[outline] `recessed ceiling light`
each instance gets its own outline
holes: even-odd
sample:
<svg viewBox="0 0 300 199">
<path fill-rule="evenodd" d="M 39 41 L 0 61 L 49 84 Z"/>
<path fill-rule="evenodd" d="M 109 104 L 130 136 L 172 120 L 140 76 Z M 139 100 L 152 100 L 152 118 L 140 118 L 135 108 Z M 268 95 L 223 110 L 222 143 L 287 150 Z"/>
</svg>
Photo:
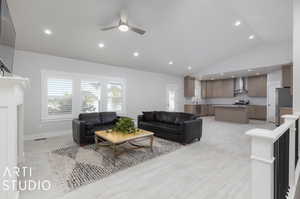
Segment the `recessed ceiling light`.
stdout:
<svg viewBox="0 0 300 199">
<path fill-rule="evenodd" d="M 252 69 L 248 69 L 248 72 L 254 71 Z"/>
<path fill-rule="evenodd" d="M 119 25 L 118 29 L 123 32 L 127 32 L 129 30 L 129 26 L 125 24 L 120 24 L 122 25 Z"/>
<path fill-rule="evenodd" d="M 255 38 L 255 35 L 250 35 L 249 38 L 251 40 Z"/>
<path fill-rule="evenodd" d="M 169 65 L 173 65 L 173 61 L 169 61 Z"/>
<path fill-rule="evenodd" d="M 190 66 L 188 66 L 188 70 L 192 70 L 192 67 Z"/>
<path fill-rule="evenodd" d="M 137 56 L 138 58 L 139 54 L 138 52 L 134 52 L 133 54 L 136 58 Z"/>
<path fill-rule="evenodd" d="M 236 27 L 237 25 L 237 27 L 241 25 L 241 21 L 237 20 L 234 24 Z"/>
<path fill-rule="evenodd" d="M 99 48 L 104 48 L 106 46 L 102 43 L 100 43 L 98 44 Z"/>
<path fill-rule="evenodd" d="M 49 29 L 45 29 L 44 32 L 46 35 L 51 35 L 52 33 L 53 32 Z"/>
</svg>

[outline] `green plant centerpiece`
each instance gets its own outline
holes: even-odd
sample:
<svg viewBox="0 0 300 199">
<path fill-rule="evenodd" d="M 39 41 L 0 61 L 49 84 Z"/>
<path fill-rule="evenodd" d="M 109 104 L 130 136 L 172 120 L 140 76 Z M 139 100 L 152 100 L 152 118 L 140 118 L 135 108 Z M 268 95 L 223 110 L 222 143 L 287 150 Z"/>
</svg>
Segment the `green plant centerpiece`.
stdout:
<svg viewBox="0 0 300 199">
<path fill-rule="evenodd" d="M 135 133 L 139 131 L 139 129 L 135 128 L 134 122 L 132 118 L 127 117 L 124 117 L 120 118 L 112 130 L 112 131 L 121 132 L 125 134 L 130 134 Z"/>
</svg>

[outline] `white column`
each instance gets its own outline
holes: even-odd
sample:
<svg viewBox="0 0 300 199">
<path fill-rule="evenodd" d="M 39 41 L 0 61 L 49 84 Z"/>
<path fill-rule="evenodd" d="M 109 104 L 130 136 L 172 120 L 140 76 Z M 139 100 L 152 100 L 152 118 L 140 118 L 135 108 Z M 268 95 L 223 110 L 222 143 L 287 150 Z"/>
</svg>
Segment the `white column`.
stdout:
<svg viewBox="0 0 300 199">
<path fill-rule="evenodd" d="M 300 112 L 300 0 L 294 0 L 293 9 L 294 7 L 294 23 L 293 32 L 294 30 L 293 39 L 293 87 L 293 94 L 294 112 Z"/>
<path fill-rule="evenodd" d="M 297 116 L 299 120 L 298 122 L 298 126 L 300 129 L 300 112 L 294 112 L 294 116 L 295 114 Z M 300 157 L 300 132 L 299 130 L 298 143 L 298 153 Z M 299 162 L 300 162 L 299 160 L 298 164 L 299 166 Z"/>
<path fill-rule="evenodd" d="M 274 155 L 273 151 L 274 147 L 273 137 L 271 137 L 273 131 L 261 129 L 254 129 L 247 132 L 246 134 L 251 137 L 251 166 L 252 171 L 251 180 L 251 199 L 274 199 Z"/>
<path fill-rule="evenodd" d="M 18 123 L 18 119 L 17 110 L 18 105 L 23 104 L 23 92 L 24 88 L 28 85 L 28 79 L 17 77 L 0 77 L 0 129 L 1 136 L 0 143 L 0 199 L 14 199 L 18 198 L 19 191 L 11 186 L 9 186 L 9 190 L 6 190 L 2 183 L 6 181 L 10 184 L 15 180 L 17 180 L 17 175 L 13 172 L 11 176 L 4 172 L 8 168 L 10 171 L 14 171 L 14 168 L 18 166 L 18 156 L 20 152 L 17 150 L 21 148 L 17 144 L 23 140 L 18 140 L 19 136 L 18 134 L 23 132 L 22 121 Z M 17 125 L 22 124 L 19 126 Z M 22 117 L 19 118 L 22 119 Z"/>
<path fill-rule="evenodd" d="M 295 184 L 295 148 L 295 140 L 296 136 L 295 131 L 296 133 L 295 123 L 295 119 L 296 121 L 298 117 L 293 115 L 283 115 L 282 118 L 284 118 L 284 121 L 287 122 L 291 121 L 292 123 L 290 127 L 289 152 L 289 183 L 290 187 L 293 187 Z"/>
</svg>

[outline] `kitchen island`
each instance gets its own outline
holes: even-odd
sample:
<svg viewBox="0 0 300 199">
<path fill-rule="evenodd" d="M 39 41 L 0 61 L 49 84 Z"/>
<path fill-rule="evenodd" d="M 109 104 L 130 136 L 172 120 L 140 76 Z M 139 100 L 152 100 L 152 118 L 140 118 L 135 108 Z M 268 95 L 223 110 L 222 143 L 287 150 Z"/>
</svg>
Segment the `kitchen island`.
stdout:
<svg viewBox="0 0 300 199">
<path fill-rule="evenodd" d="M 246 105 L 216 105 L 214 106 L 215 112 L 215 120 L 220 121 L 232 122 L 237 123 L 242 123 L 246 124 L 249 123 L 248 110 L 248 106 Z"/>
</svg>

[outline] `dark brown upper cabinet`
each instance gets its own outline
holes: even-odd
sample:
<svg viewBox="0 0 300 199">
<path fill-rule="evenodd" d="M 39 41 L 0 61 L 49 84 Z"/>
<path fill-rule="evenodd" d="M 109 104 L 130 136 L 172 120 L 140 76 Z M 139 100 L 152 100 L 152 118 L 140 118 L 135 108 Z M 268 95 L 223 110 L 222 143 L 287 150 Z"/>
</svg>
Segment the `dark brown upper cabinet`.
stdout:
<svg viewBox="0 0 300 199">
<path fill-rule="evenodd" d="M 202 98 L 227 98 L 234 97 L 234 79 L 222 79 L 218 80 L 213 80 L 201 81 L 201 88 Z"/>
<path fill-rule="evenodd" d="M 267 75 L 261 75 L 259 76 L 252 76 L 247 78 L 248 84 L 248 96 L 253 97 L 266 97 L 267 95 Z"/>
<path fill-rule="evenodd" d="M 282 87 L 286 88 L 290 88 L 291 94 L 292 96 L 293 94 L 293 65 L 291 64 L 287 65 L 282 66 Z"/>
<path fill-rule="evenodd" d="M 195 78 L 190 76 L 185 76 L 184 79 L 184 96 L 187 97 L 194 97 L 195 95 Z"/>
</svg>

